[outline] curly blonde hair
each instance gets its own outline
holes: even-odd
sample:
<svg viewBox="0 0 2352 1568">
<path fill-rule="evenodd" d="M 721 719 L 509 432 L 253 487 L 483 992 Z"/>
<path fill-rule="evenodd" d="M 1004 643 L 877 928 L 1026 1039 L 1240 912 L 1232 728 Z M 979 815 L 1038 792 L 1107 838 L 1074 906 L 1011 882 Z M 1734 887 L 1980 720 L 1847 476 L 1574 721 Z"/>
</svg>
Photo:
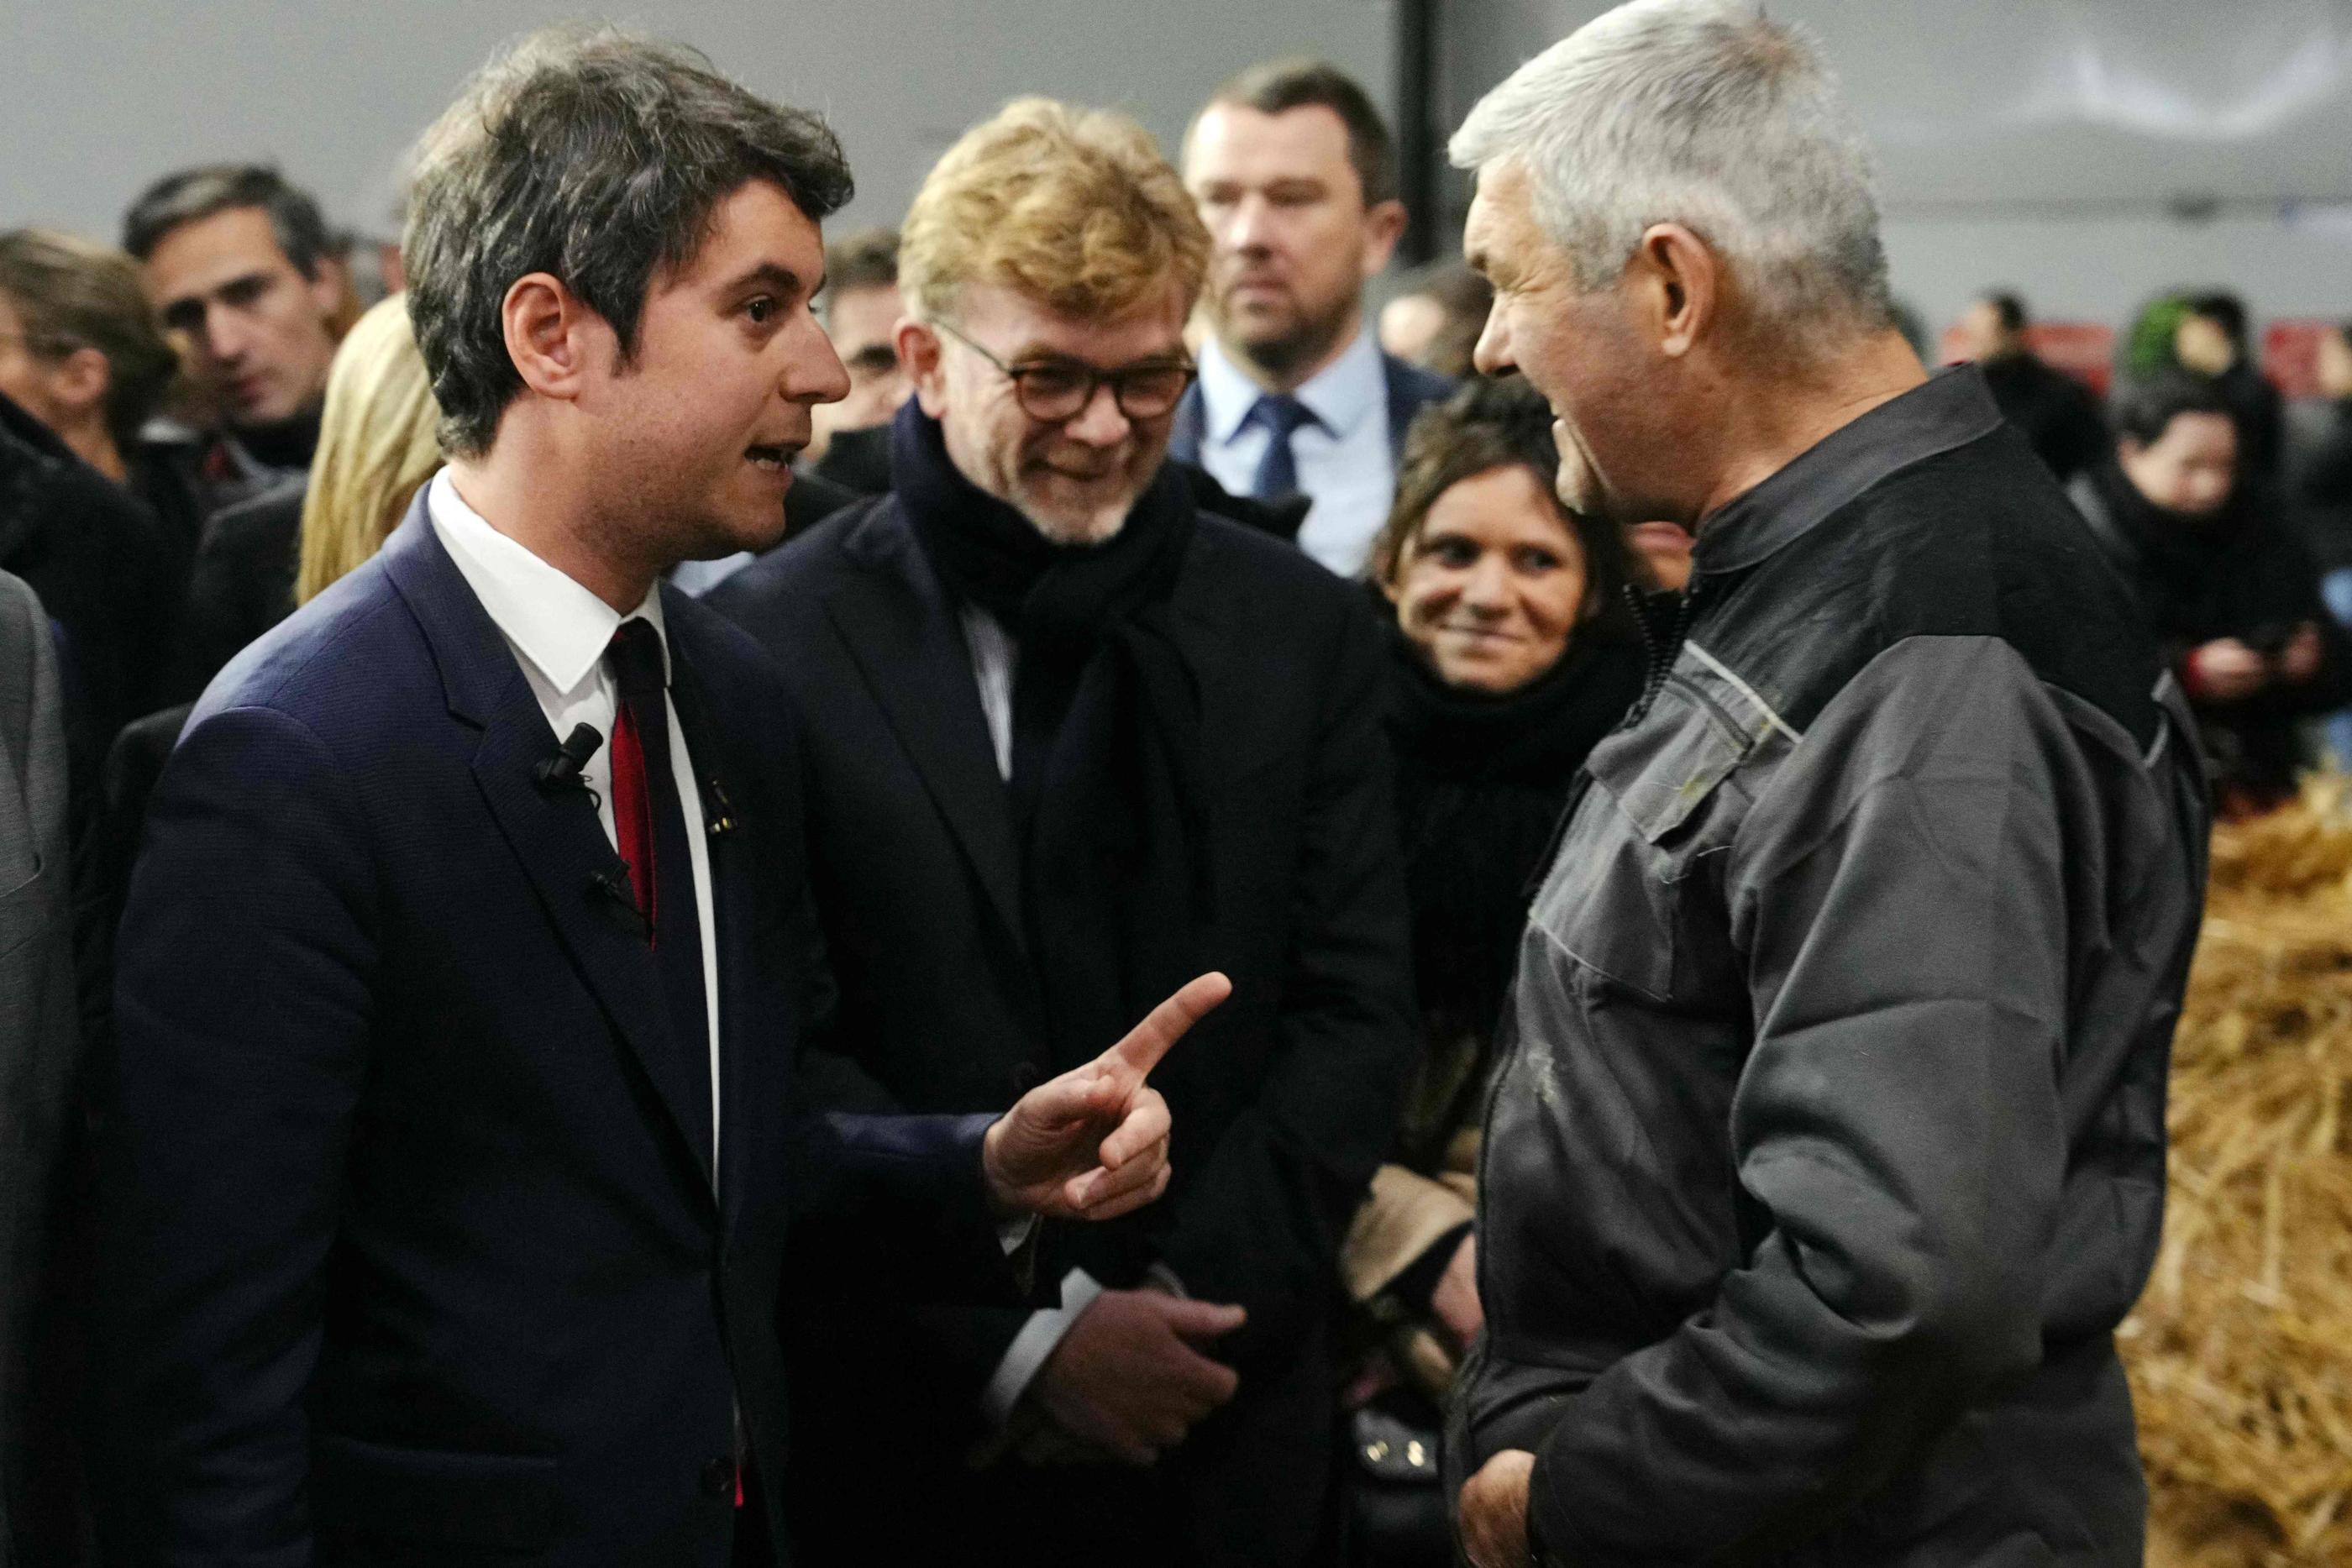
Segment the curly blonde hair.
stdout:
<svg viewBox="0 0 2352 1568">
<path fill-rule="evenodd" d="M 1127 116 L 1032 97 L 1018 99 L 967 133 L 941 157 L 917 194 L 903 226 L 899 265 L 901 289 L 918 314 L 931 320 L 952 309 L 959 288 L 969 281 L 997 282 L 1064 314 L 1091 318 L 1121 315 L 1173 282 L 1188 314 L 1202 285 L 1211 241 L 1181 180 L 1148 131 Z"/>
</svg>

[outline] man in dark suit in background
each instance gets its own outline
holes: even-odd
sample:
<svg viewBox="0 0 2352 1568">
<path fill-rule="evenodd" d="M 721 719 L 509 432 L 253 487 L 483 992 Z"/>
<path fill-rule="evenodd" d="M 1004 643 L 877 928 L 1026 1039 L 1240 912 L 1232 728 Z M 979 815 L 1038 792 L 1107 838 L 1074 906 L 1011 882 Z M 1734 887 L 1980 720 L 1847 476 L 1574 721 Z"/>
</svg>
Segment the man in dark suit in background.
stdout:
<svg viewBox="0 0 2352 1568">
<path fill-rule="evenodd" d="M 851 192 L 836 141 L 815 117 L 763 103 L 686 54 L 609 33 L 534 38 L 485 75 L 425 143 L 406 244 L 413 311 L 452 457 L 383 552 L 239 655 L 201 701 L 159 789 L 122 934 L 100 1336 L 112 1563 L 782 1563 L 786 1399 L 776 1319 L 791 1235 L 793 1296 L 821 1285 L 848 1300 L 923 1291 L 1017 1301 L 1034 1215 L 1118 1216 L 1164 1186 L 1167 1111 L 1140 1073 L 1225 987 L 1204 977 L 1107 1055 L 1029 1093 L 1006 1118 L 812 1116 L 793 1082 L 808 931 L 794 739 L 774 675 L 751 642 L 658 580 L 676 560 L 772 543 L 813 403 L 842 393 L 845 376 L 808 308 L 824 270 L 817 223 Z"/>
<path fill-rule="evenodd" d="M 63 1222 L 80 1108 L 66 804 L 67 764 L 63 704 L 51 623 L 37 596 L 21 580 L 0 571 L 0 1564 L 80 1563 L 81 1503 L 74 1404 L 58 1362 L 62 1332 L 84 1305 L 66 1285 L 60 1249 L 79 1228 Z"/>
<path fill-rule="evenodd" d="M 2003 418 L 2024 434 L 2037 455 L 2063 484 L 2103 459 L 2112 442 L 2095 395 L 2087 385 L 2042 361 L 2027 343 L 2028 313 L 2023 301 L 2016 293 L 1998 289 L 1977 298 L 1958 324 L 1962 357 L 1976 362 Z"/>
<path fill-rule="evenodd" d="M 330 365 L 352 313 L 344 263 L 315 199 L 268 165 L 222 164 L 179 169 L 149 184 L 123 217 L 122 248 L 140 262 L 156 314 L 181 353 L 194 410 L 212 426 L 151 443 L 139 455 L 134 486 L 171 527 L 184 530 L 184 549 L 199 549 L 205 526 L 216 511 L 306 475 L 313 455 Z"/>
<path fill-rule="evenodd" d="M 68 746 L 75 760 L 77 820 L 111 737 L 123 724 L 148 709 L 154 674 L 155 628 L 171 623 L 175 582 L 159 524 L 146 506 L 85 464 L 50 429 L 4 395 L 0 395 L 0 569 L 21 578 L 35 590 L 57 628 Z"/>
<path fill-rule="evenodd" d="M 796 1449 L 793 1486 L 850 1504 L 809 1558 L 827 1563 L 959 1561 L 979 1542 L 1016 1538 L 1026 1563 L 1293 1564 L 1313 1557 L 1335 1469 L 1331 1306 L 1338 1242 L 1385 1147 L 1412 1050 L 1404 909 L 1381 726 L 1379 638 L 1362 595 L 1262 533 L 1202 511 L 1164 450 L 1188 371 L 1181 336 L 1209 244 L 1175 172 L 1131 120 L 1031 99 L 968 133 L 929 175 L 905 224 L 898 351 L 917 391 L 894 424 L 893 494 L 851 509 L 719 587 L 709 601 L 778 653 L 808 765 L 811 871 L 839 1000 L 824 1052 L 848 1101 L 873 1109 L 970 1112 L 1088 1054 L 1086 1039 L 1142 998 L 1211 963 L 1234 977 L 1235 999 L 1187 1044 L 1165 1087 L 1179 1126 L 1171 1197 L 1149 1214 L 1076 1238 L 1060 1312 L 945 1310 L 804 1321 L 794 1381 L 824 1436 Z M 952 1019 L 929 1005 L 940 994 L 971 998 Z"/>
<path fill-rule="evenodd" d="M 1323 62 L 1291 60 L 1255 66 L 1219 88 L 1187 133 L 1183 174 L 1215 245 L 1205 298 L 1213 336 L 1202 347 L 1200 379 L 1176 416 L 1170 453 L 1202 466 L 1232 494 L 1267 503 L 1298 493 L 1313 502 L 1296 535 L 1301 549 L 1343 576 L 1360 573 L 1390 509 L 1404 432 L 1418 411 L 1449 392 L 1452 382 L 1382 352 L 1363 314 L 1363 286 L 1385 267 L 1404 225 L 1391 137 L 1367 94 L 1347 75 Z"/>
</svg>

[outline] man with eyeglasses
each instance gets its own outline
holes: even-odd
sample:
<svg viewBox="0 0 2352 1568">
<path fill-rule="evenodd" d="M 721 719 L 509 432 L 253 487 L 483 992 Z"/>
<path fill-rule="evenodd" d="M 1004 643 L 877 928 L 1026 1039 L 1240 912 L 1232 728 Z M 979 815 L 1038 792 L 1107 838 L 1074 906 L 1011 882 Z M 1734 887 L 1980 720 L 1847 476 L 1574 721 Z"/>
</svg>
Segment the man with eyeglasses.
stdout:
<svg viewBox="0 0 2352 1568">
<path fill-rule="evenodd" d="M 1334 1467 L 1331 1318 L 1337 1246 L 1383 1151 L 1412 1052 L 1404 912 L 1381 724 L 1379 633 L 1361 595 L 1282 542 L 1202 508 L 1165 449 L 1192 369 L 1181 338 L 1211 246 L 1177 174 L 1131 120 L 1031 99 L 970 131 L 930 173 L 902 229 L 899 352 L 915 391 L 891 427 L 892 488 L 728 580 L 709 598 L 778 655 L 804 747 L 812 876 L 837 1004 L 810 1058 L 821 1089 L 845 1108 L 940 1110 L 994 1102 L 1072 1055 L 1094 1024 L 1179 970 L 1223 969 L 1236 989 L 1171 1063 L 1173 1183 L 1157 1218 L 1072 1239 L 1058 1311 L 937 1309 L 804 1315 L 789 1325 L 795 1398 L 808 1413 L 790 1483 L 842 1532 L 801 1542 L 807 1563 L 962 1561 L 979 1542 L 1017 1542 L 1022 1562 L 1276 1565 L 1321 1560 Z"/>
</svg>

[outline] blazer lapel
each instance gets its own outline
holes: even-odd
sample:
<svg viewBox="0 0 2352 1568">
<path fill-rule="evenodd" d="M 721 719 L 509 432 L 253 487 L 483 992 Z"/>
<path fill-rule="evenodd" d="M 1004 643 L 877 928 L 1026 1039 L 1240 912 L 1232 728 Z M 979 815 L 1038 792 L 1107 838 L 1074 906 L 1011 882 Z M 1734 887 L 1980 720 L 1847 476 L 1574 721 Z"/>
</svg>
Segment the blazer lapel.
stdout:
<svg viewBox="0 0 2352 1568">
<path fill-rule="evenodd" d="M 1197 379 L 1180 402 L 1171 429 L 1167 456 L 1181 462 L 1200 465 L 1205 431 L 1205 398 Z"/>
<path fill-rule="evenodd" d="M 708 1089 L 675 1042 L 653 957 L 634 913 L 606 889 L 606 879 L 624 865 L 606 837 L 585 789 L 541 789 L 535 779 L 537 765 L 553 753 L 557 742 L 513 654 L 434 533 L 422 495 L 385 549 L 387 570 L 421 624 L 440 669 L 452 715 L 481 731 L 471 766 L 485 801 L 533 886 L 562 947 L 636 1058 L 698 1170 L 709 1169 L 709 1134 L 703 1109 Z"/>
<path fill-rule="evenodd" d="M 689 830 L 704 831 L 709 856 L 719 990 L 719 1197 L 724 1231 L 731 1234 L 740 1218 L 753 1172 L 753 1136 L 785 1113 L 779 1076 L 760 1054 L 762 1043 L 782 1051 L 798 1018 L 779 1015 L 779 1007 L 797 1008 L 799 994 L 779 997 L 775 964 L 798 965 L 799 954 L 762 954 L 758 947 L 759 898 L 753 877 L 775 878 L 788 898 L 802 895 L 806 883 L 798 863 L 797 823 L 757 823 L 766 845 L 793 858 L 790 867 L 758 860 L 737 810 L 750 792 L 729 782 L 739 777 L 736 756 L 714 724 L 692 647 L 691 615 L 678 610 L 676 590 L 665 590 L 666 617 L 673 666 L 672 692 L 691 756 L 700 800 L 689 803 Z"/>
<path fill-rule="evenodd" d="M 827 613 L 967 857 L 994 911 L 1021 952 L 1027 947 L 1021 914 L 1019 859 L 1004 782 L 996 767 L 968 647 L 952 610 L 895 502 L 874 509 L 849 544 L 868 570 L 845 580 L 826 598 Z"/>
<path fill-rule="evenodd" d="M 1423 408 L 1451 394 L 1454 383 L 1383 352 L 1381 356 L 1386 408 L 1392 461 L 1401 463 L 1410 425 Z"/>
</svg>

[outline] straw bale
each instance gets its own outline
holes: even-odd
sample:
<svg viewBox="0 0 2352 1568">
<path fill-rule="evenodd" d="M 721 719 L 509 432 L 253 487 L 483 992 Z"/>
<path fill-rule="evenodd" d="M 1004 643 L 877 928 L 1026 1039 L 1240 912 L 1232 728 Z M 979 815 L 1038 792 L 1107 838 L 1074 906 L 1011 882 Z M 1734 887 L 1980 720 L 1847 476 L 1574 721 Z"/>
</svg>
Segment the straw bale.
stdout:
<svg viewBox="0 0 2352 1568">
<path fill-rule="evenodd" d="M 2340 776 L 2313 780 L 2296 803 L 2263 818 L 2216 827 L 2208 912 L 2175 1045 L 2170 1091 L 2170 1176 L 2164 1239 L 2147 1293 L 2118 1335 L 2134 1387 L 2152 1505 L 2148 1562 L 2157 1568 L 2305 1568 L 2352 1563 L 2352 792 Z"/>
</svg>

